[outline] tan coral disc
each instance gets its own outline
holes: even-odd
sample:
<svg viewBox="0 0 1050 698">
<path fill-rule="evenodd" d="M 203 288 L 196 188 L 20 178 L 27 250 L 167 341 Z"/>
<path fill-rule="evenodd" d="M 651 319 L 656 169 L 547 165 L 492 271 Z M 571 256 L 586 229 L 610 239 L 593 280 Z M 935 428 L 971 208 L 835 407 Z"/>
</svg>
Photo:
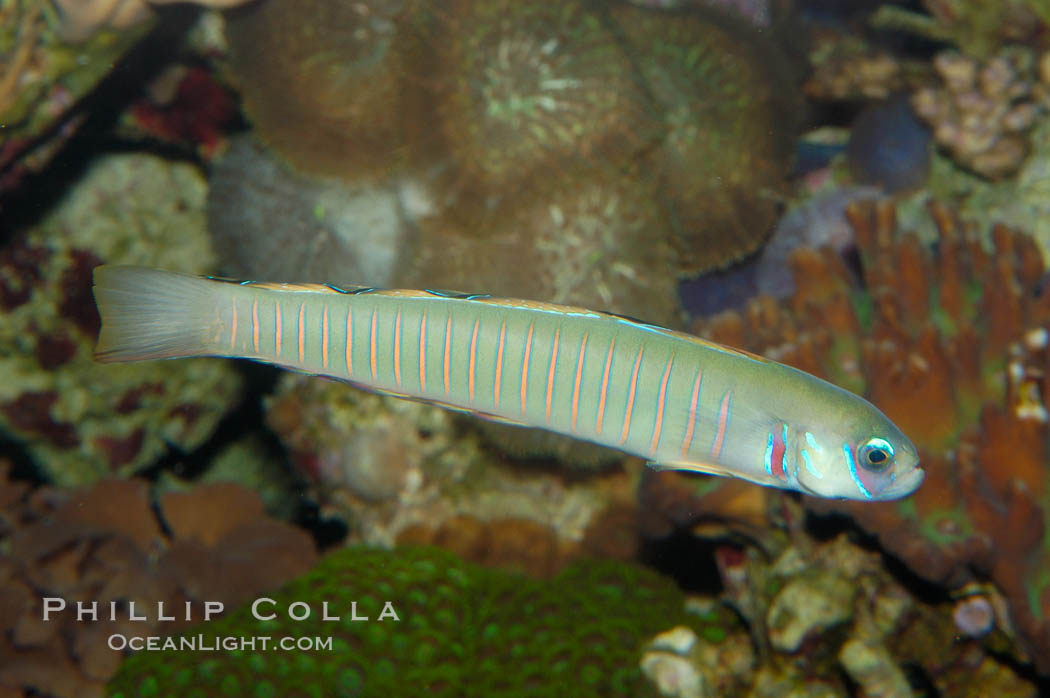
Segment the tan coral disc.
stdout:
<svg viewBox="0 0 1050 698">
<path fill-rule="evenodd" d="M 229 13 L 227 28 L 231 72 L 243 96 L 247 113 L 261 139 L 300 170 L 314 174 L 348 176 L 388 171 L 402 156 L 402 118 L 406 111 L 406 96 L 402 81 L 406 61 L 403 2 L 396 0 L 268 0 Z"/>
<path fill-rule="evenodd" d="M 744 24 L 714 12 L 663 12 L 622 6 L 612 14 L 622 28 L 633 60 L 638 64 L 646 86 L 656 100 L 663 115 L 665 135 L 659 147 L 650 150 L 652 168 L 661 175 L 664 193 L 674 215 L 675 243 L 683 273 L 695 273 L 724 266 L 756 250 L 767 237 L 778 213 L 777 199 L 785 184 L 793 136 L 794 106 L 786 94 L 789 87 L 771 44 Z"/>
<path fill-rule="evenodd" d="M 505 184 L 536 169 L 553 168 L 598 155 L 619 160 L 634 156 L 657 135 L 649 101 L 637 83 L 633 69 L 611 31 L 599 17 L 576 0 L 552 2 L 520 2 L 516 0 L 454 0 L 434 10 L 433 42 L 440 64 L 441 80 L 437 85 L 441 127 L 455 157 L 472 175 L 493 186 Z"/>
</svg>

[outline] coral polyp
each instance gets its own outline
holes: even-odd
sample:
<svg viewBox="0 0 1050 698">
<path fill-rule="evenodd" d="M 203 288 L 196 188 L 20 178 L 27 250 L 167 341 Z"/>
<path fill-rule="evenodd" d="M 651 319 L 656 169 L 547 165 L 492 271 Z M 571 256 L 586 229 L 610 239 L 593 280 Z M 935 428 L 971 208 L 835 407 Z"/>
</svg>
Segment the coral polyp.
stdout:
<svg viewBox="0 0 1050 698">
<path fill-rule="evenodd" d="M 457 161 L 472 174 L 492 184 L 502 184 L 540 167 L 554 167 L 576 159 L 601 155 L 614 159 L 636 153 L 644 144 L 646 134 L 655 135 L 655 122 L 647 113 L 645 95 L 634 80 L 630 64 L 608 27 L 577 0 L 550 3 L 523 3 L 512 0 L 457 0 L 435 10 L 434 32 L 442 77 L 436 81 L 443 132 Z"/>
</svg>

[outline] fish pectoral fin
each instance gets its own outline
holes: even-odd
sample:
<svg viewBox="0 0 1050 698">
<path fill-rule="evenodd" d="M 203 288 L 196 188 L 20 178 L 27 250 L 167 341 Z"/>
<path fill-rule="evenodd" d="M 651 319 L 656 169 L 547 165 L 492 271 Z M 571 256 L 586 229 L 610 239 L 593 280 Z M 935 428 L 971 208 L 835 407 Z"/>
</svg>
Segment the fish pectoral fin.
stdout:
<svg viewBox="0 0 1050 698">
<path fill-rule="evenodd" d="M 680 470 L 696 472 L 709 475 L 728 477 L 741 477 L 738 473 L 731 471 L 723 466 L 694 462 L 668 462 L 664 463 L 652 462 L 646 464 L 651 468 L 658 471 L 671 470 Z"/>
</svg>

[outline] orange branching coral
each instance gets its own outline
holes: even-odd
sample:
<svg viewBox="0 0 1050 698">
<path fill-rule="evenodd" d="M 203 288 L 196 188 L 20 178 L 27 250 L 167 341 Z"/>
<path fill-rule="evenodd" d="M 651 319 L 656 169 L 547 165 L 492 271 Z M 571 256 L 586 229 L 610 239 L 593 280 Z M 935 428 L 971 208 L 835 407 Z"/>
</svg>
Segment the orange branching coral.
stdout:
<svg viewBox="0 0 1050 698">
<path fill-rule="evenodd" d="M 1044 269 L 1040 252 L 1030 237 L 1000 224 L 992 230 L 990 251 L 982 244 L 973 227 L 960 222 L 944 206 L 933 204 L 929 209 L 940 235 L 934 250 L 926 248 L 914 235 L 897 230 L 893 203 L 862 202 L 847 212 L 857 237 L 862 278 L 857 280 L 832 251 L 801 250 L 791 260 L 798 290 L 784 305 L 766 298 L 754 301 L 743 315 L 727 313 L 700 328 L 713 339 L 753 349 L 812 372 L 870 397 L 918 444 L 928 477 L 916 495 L 899 502 L 869 504 L 811 500 L 813 510 L 846 512 L 917 573 L 936 582 L 958 586 L 975 576 L 993 579 L 1009 601 L 1011 618 L 1040 672 L 1050 672 L 1050 467 L 1047 459 L 1050 436 L 1047 420 L 1050 308 L 1050 290 L 1040 284 Z"/>
<path fill-rule="evenodd" d="M 205 485 L 185 493 L 171 493 L 160 498 L 160 522 L 152 507 L 148 484 L 141 480 L 109 480 L 81 489 L 40 488 L 26 496 L 26 486 L 6 480 L 6 468 L 0 468 L 0 529 L 5 551 L 0 557 L 0 693 L 23 690 L 43 695 L 80 697 L 102 694 L 104 682 L 116 672 L 124 654 L 110 648 L 107 638 L 115 634 L 141 636 L 168 633 L 203 617 L 204 602 L 220 601 L 228 608 L 310 569 L 317 557 L 308 534 L 266 516 L 256 494 L 234 484 Z M 78 619 L 78 603 L 88 610 L 94 606 L 97 619 Z M 49 618 L 43 614 L 45 598 L 52 600 Z M 58 611 L 59 599 L 66 607 Z"/>
</svg>

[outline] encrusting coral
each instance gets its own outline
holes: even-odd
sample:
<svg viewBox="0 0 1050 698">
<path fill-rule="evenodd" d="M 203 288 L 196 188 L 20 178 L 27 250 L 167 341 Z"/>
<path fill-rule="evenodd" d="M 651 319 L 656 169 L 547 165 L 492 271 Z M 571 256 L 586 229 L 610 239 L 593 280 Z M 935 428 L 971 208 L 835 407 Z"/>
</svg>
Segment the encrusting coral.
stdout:
<svg viewBox="0 0 1050 698">
<path fill-rule="evenodd" d="M 310 569 L 317 558 L 312 540 L 304 531 L 265 516 L 259 496 L 237 484 L 219 483 L 161 496 L 154 511 L 148 484 L 141 480 L 106 480 L 82 489 L 39 488 L 27 494 L 27 488 L 7 479 L 7 468 L 0 465 L 0 600 L 0 689 L 34 691 L 36 695 L 76 698 L 101 695 L 103 683 L 116 673 L 124 654 L 109 647 L 107 638 L 114 634 L 146 635 L 172 631 L 203 618 L 204 602 L 221 601 L 227 610 Z M 78 621 L 76 602 L 97 602 L 97 620 Z M 42 613 L 43 598 L 63 599 L 67 607 L 45 619 Z M 188 602 L 192 619 L 185 617 Z M 116 618 L 110 618 L 112 602 Z M 160 619 L 161 612 L 173 619 Z"/>
<path fill-rule="evenodd" d="M 113 368 L 94 363 L 92 353 L 100 322 L 91 291 L 92 269 L 103 262 L 134 263 L 207 272 L 213 256 L 203 223 L 204 182 L 200 173 L 187 163 L 169 163 L 153 155 L 119 154 L 99 158 L 89 166 L 79 182 L 59 200 L 37 226 L 14 235 L 0 251 L 0 374 L 0 428 L 24 446 L 45 479 L 63 485 L 82 484 L 106 477 L 128 475 L 154 462 L 173 445 L 190 451 L 204 441 L 239 394 L 241 380 L 232 366 L 217 361 L 163 362 Z"/>
<path fill-rule="evenodd" d="M 658 631 L 689 622 L 683 609 L 683 595 L 672 582 L 633 564 L 581 560 L 546 582 L 475 566 L 434 548 L 408 546 L 389 551 L 366 548 L 347 548 L 327 556 L 313 570 L 272 595 L 280 616 L 272 621 L 255 620 L 246 608 L 192 631 L 213 642 L 220 637 L 280 636 L 332 638 L 332 651 L 283 653 L 257 650 L 141 653 L 127 661 L 109 687 L 114 698 L 152 693 L 156 695 L 228 694 L 254 690 L 256 695 L 294 695 L 296 690 L 312 695 L 455 696 L 510 696 L 533 695 L 625 696 L 652 695 L 637 666 L 643 641 Z M 292 601 L 311 603 L 310 617 L 294 623 L 284 613 Z M 321 621 L 321 601 L 340 621 Z"/>
<path fill-rule="evenodd" d="M 752 302 L 743 314 L 728 313 L 703 323 L 699 329 L 714 340 L 754 350 L 816 374 L 869 397 L 917 443 L 927 475 L 923 486 L 910 498 L 892 503 L 851 503 L 807 499 L 811 509 L 847 513 L 920 576 L 956 587 L 975 577 L 992 579 L 1007 600 L 1012 624 L 1039 671 L 1050 672 L 1050 509 L 1050 470 L 1046 466 L 1050 436 L 1045 405 L 1050 394 L 1046 378 L 1050 365 L 1050 289 L 1043 282 L 1044 265 L 1038 247 L 1028 236 L 999 224 L 992 229 L 993 250 L 983 247 L 972 226 L 961 223 L 942 205 L 932 204 L 929 212 L 940 232 L 935 253 L 896 227 L 893 203 L 854 203 L 847 210 L 857 237 L 861 268 L 859 281 L 834 251 L 799 250 L 792 259 L 797 291 L 782 305 L 766 297 Z"/>
</svg>

